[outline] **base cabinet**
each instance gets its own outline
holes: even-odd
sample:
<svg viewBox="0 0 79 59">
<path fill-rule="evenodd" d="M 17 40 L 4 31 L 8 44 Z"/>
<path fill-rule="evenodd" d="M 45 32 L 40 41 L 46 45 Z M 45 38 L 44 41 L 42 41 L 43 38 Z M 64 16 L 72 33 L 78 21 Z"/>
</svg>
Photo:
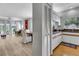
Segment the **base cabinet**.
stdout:
<svg viewBox="0 0 79 59">
<path fill-rule="evenodd" d="M 54 50 L 62 41 L 62 36 L 58 36 L 57 38 L 52 39 L 51 45 L 51 49 Z"/>
<path fill-rule="evenodd" d="M 79 37 L 73 36 L 69 36 L 63 35 L 63 42 L 71 43 L 74 44 L 79 45 Z"/>
<path fill-rule="evenodd" d="M 77 36 L 73 36 L 65 35 L 61 35 L 59 36 L 58 36 L 55 38 L 51 40 L 51 48 L 52 52 L 51 50 L 52 54 L 51 52 L 52 55 L 54 50 L 61 42 L 71 43 L 72 44 L 79 45 L 79 37 Z M 75 35 L 75 34 L 74 33 L 74 35 Z"/>
</svg>

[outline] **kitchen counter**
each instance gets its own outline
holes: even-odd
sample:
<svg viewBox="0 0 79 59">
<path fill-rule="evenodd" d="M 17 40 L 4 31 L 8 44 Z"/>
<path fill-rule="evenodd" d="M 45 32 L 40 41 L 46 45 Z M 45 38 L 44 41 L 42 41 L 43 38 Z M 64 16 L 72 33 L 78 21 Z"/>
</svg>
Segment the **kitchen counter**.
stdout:
<svg viewBox="0 0 79 59">
<path fill-rule="evenodd" d="M 64 29 L 60 31 L 65 32 L 70 32 L 75 33 L 79 33 L 79 29 Z"/>
<path fill-rule="evenodd" d="M 57 37 L 62 35 L 62 32 L 59 32 L 52 35 L 52 37 L 53 39 Z"/>
<path fill-rule="evenodd" d="M 55 29 L 54 28 L 53 33 L 56 32 L 70 32 L 75 33 L 79 33 L 79 29 L 63 29 L 59 30 Z"/>
<path fill-rule="evenodd" d="M 79 33 L 75 32 L 62 32 L 62 34 L 75 34 L 79 35 Z"/>
<path fill-rule="evenodd" d="M 53 34 L 52 37 L 53 39 L 59 36 L 64 35 L 71 36 L 75 36 L 79 37 L 79 33 L 77 32 L 57 32 Z"/>
<path fill-rule="evenodd" d="M 51 40 L 51 51 L 54 51 L 55 48 L 62 42 L 71 43 L 71 44 L 79 45 L 79 33 L 77 31 L 79 31 L 79 30 L 76 30 L 74 31 L 74 30 L 73 31 L 65 31 L 65 30 L 60 30 L 59 32 L 58 31 L 54 31 L 54 33 L 52 34 L 52 40 Z M 69 30 L 69 29 L 68 29 Z M 76 31 L 76 32 L 75 32 Z M 56 32 L 56 33 L 55 32 Z M 52 54 L 53 54 L 53 53 Z"/>
<path fill-rule="evenodd" d="M 79 37 L 79 33 L 67 32 L 63 32 L 62 35 L 70 36 Z"/>
</svg>

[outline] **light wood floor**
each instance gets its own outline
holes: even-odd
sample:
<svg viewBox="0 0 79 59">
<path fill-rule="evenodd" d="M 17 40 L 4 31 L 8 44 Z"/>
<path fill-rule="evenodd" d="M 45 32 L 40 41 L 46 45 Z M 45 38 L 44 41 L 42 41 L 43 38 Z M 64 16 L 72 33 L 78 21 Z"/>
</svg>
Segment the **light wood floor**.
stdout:
<svg viewBox="0 0 79 59">
<path fill-rule="evenodd" d="M 0 56 L 28 56 L 32 55 L 32 43 L 27 44 L 23 44 L 21 40 L 22 40 L 22 37 L 17 37 L 13 36 L 15 37 L 8 37 L 5 39 L 1 39 L 0 37 Z"/>
<path fill-rule="evenodd" d="M 79 56 L 79 46 L 77 46 L 77 49 L 72 48 L 65 46 L 61 44 L 61 45 L 58 46 L 54 51 L 54 56 Z"/>
</svg>

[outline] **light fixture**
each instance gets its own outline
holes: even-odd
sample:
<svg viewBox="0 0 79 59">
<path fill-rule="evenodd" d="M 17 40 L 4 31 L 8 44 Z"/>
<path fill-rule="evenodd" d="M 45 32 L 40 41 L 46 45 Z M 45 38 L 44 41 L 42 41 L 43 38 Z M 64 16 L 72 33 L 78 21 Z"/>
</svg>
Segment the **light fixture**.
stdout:
<svg viewBox="0 0 79 59">
<path fill-rule="evenodd" d="M 23 20 L 21 18 L 13 17 L 11 17 L 11 20 L 18 21 Z"/>
<path fill-rule="evenodd" d="M 74 7 L 69 7 L 72 8 Z"/>
</svg>

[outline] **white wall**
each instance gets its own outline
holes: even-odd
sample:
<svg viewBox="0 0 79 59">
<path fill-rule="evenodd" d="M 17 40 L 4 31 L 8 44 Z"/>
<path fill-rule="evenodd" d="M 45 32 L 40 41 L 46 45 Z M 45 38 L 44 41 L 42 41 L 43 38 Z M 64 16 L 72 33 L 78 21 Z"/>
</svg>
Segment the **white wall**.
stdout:
<svg viewBox="0 0 79 59">
<path fill-rule="evenodd" d="M 61 16 L 65 18 L 66 17 L 71 17 L 76 16 L 74 17 L 78 16 L 79 18 L 79 7 L 74 8 L 69 10 L 67 10 L 61 13 Z"/>
<path fill-rule="evenodd" d="M 32 17 L 32 3 L 0 3 L 0 16 L 4 16 L 13 17 L 22 17 L 23 18 Z"/>
</svg>

